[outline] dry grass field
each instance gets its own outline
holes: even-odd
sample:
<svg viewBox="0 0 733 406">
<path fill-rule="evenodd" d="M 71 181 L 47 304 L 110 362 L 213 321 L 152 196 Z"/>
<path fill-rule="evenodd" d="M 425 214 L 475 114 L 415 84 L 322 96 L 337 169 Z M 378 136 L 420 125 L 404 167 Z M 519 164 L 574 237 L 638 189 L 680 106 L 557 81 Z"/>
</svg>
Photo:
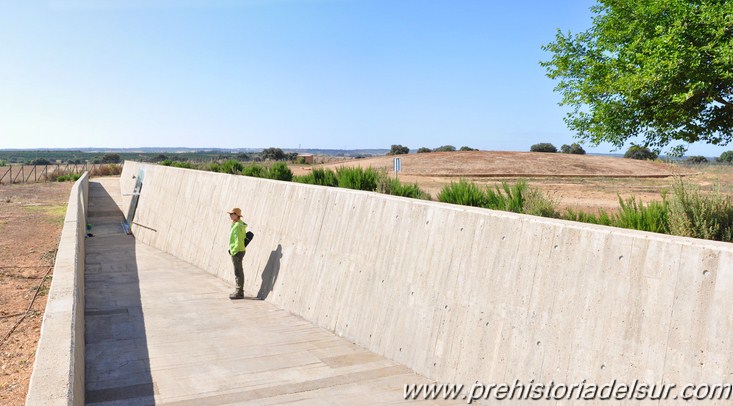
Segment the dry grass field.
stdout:
<svg viewBox="0 0 733 406">
<path fill-rule="evenodd" d="M 692 183 L 708 188 L 719 185 L 726 193 L 733 193 L 733 166 L 705 165 L 690 166 L 603 156 L 494 151 L 456 151 L 447 152 L 400 155 L 402 170 L 398 177 L 404 182 L 415 183 L 435 197 L 445 185 L 463 178 L 479 184 L 493 185 L 505 181 L 512 182 L 519 178 L 527 179 L 529 184 L 542 190 L 558 203 L 560 211 L 568 207 L 593 213 L 599 209 L 612 210 L 618 208 L 618 195 L 624 198 L 634 196 L 644 201 L 661 200 L 661 192 L 670 188 L 675 176 L 682 176 Z M 393 175 L 393 156 L 385 156 L 312 166 L 334 169 L 343 166 L 354 166 L 383 168 Z M 298 166 L 292 169 L 296 175 L 306 174 L 312 167 Z"/>
</svg>

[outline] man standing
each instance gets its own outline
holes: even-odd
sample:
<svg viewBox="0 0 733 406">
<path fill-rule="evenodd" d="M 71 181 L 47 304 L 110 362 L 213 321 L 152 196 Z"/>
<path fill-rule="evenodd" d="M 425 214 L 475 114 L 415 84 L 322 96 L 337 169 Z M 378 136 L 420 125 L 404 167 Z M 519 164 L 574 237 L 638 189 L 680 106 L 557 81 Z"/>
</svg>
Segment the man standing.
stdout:
<svg viewBox="0 0 733 406">
<path fill-rule="evenodd" d="M 241 208 L 234 208 L 228 213 L 232 222 L 230 231 L 229 246 L 228 251 L 231 256 L 236 280 L 236 290 L 228 296 L 231 300 L 244 298 L 243 289 L 244 277 L 243 272 L 242 261 L 245 254 L 245 246 L 246 224 L 241 219 Z"/>
</svg>

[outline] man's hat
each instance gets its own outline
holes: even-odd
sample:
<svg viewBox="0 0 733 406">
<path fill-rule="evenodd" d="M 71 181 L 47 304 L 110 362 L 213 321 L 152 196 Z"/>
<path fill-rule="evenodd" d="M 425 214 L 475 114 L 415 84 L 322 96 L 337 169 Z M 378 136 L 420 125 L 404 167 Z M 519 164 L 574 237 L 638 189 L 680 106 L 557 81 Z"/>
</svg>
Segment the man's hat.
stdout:
<svg viewBox="0 0 733 406">
<path fill-rule="evenodd" d="M 229 211 L 228 210 L 228 214 L 235 214 L 239 217 L 242 217 L 241 213 L 241 209 L 239 208 L 234 208 Z"/>
</svg>

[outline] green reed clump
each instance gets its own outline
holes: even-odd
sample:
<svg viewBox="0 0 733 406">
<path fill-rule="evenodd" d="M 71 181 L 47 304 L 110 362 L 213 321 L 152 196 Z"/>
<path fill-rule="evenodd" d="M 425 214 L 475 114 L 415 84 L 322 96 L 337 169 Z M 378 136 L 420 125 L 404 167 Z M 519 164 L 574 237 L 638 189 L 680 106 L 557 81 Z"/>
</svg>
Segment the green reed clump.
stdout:
<svg viewBox="0 0 733 406">
<path fill-rule="evenodd" d="M 412 184 L 404 184 L 398 179 L 388 177 L 385 171 L 380 177 L 377 191 L 384 194 L 427 200 L 431 200 L 430 194 L 420 189 L 416 183 Z"/>
</svg>

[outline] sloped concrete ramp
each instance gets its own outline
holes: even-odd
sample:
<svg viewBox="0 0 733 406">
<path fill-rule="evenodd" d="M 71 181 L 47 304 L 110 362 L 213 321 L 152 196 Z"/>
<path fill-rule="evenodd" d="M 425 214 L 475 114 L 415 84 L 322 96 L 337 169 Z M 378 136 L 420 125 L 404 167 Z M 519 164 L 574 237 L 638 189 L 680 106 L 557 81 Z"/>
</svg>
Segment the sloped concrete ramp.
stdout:
<svg viewBox="0 0 733 406">
<path fill-rule="evenodd" d="M 251 299 L 231 301 L 226 297 L 231 289 L 226 282 L 173 256 L 141 243 L 123 232 L 119 178 L 90 181 L 88 222 L 93 236 L 86 239 L 85 303 L 86 345 L 86 403 L 93 405 L 115 404 L 204 405 L 245 404 L 251 405 L 300 404 L 343 404 L 358 405 L 415 403 L 403 400 L 403 385 L 430 381 L 407 368 L 371 352 L 264 301 Z"/>
</svg>

